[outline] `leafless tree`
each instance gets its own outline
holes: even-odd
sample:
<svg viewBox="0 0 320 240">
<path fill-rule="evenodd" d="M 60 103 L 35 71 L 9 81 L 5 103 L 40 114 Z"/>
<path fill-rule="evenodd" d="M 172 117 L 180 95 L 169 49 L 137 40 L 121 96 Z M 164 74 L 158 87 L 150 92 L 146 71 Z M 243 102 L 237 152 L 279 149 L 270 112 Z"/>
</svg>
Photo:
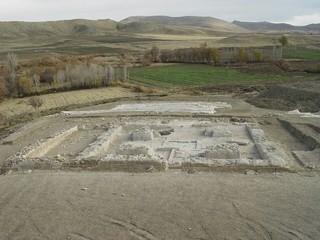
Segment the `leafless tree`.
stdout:
<svg viewBox="0 0 320 240">
<path fill-rule="evenodd" d="M 10 53 L 7 54 L 7 61 L 8 73 L 6 77 L 7 81 L 7 88 L 9 92 L 11 95 L 15 93 L 16 91 L 16 71 L 19 65 L 19 60 L 16 54 L 10 52 Z"/>
<path fill-rule="evenodd" d="M 64 70 L 58 70 L 56 77 L 56 81 L 59 83 L 61 83 L 65 82 L 66 79 L 65 72 Z"/>
<path fill-rule="evenodd" d="M 27 105 L 28 105 L 32 106 L 35 110 L 39 108 L 43 105 L 44 101 L 41 98 L 37 97 L 32 97 L 27 100 Z"/>
<path fill-rule="evenodd" d="M 15 71 L 19 65 L 19 61 L 18 57 L 15 53 L 9 52 L 7 55 L 7 63 L 9 70 L 9 71 L 13 71 L 11 70 Z"/>
<path fill-rule="evenodd" d="M 153 62 L 158 62 L 159 60 L 160 51 L 158 47 L 155 45 L 153 45 L 150 52 L 151 56 Z"/>
<path fill-rule="evenodd" d="M 39 87 L 40 83 L 40 76 L 36 74 L 33 74 L 31 78 L 32 78 L 32 82 L 34 89 L 37 89 Z"/>
<path fill-rule="evenodd" d="M 7 89 L 5 85 L 4 81 L 1 77 L 0 79 L 0 102 L 4 99 L 7 94 Z"/>
<path fill-rule="evenodd" d="M 105 77 L 104 75 L 103 85 L 107 86 L 108 85 L 111 83 L 109 82 L 115 80 L 115 73 L 114 69 L 111 65 L 107 65 L 105 69 Z"/>
</svg>

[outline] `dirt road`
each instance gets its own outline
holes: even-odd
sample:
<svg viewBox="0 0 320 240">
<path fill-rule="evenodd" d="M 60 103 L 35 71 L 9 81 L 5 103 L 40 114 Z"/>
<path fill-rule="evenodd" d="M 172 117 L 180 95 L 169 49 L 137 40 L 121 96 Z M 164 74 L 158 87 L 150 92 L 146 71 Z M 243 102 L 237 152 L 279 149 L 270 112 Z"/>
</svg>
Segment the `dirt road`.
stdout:
<svg viewBox="0 0 320 240">
<path fill-rule="evenodd" d="M 320 196 L 319 173 L 314 172 L 247 175 L 239 173 L 199 173 L 193 174 L 169 172 L 170 173 L 147 174 L 84 172 L 57 172 L 43 171 L 39 172 L 13 174 L 0 177 L 0 220 L 1 232 L 0 239 L 70 239 L 74 240 L 123 239 L 261 239 L 320 239 Z"/>
</svg>

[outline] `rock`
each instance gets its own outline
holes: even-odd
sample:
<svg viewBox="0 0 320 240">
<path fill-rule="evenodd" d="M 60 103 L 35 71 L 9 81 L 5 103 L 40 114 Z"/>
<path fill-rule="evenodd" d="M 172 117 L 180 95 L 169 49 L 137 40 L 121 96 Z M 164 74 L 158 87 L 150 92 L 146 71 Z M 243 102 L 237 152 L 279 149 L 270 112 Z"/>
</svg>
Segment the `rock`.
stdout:
<svg viewBox="0 0 320 240">
<path fill-rule="evenodd" d="M 190 169 L 190 171 L 189 169 L 187 173 L 190 174 L 195 174 L 197 172 L 196 169 Z"/>
<path fill-rule="evenodd" d="M 157 138 L 161 137 L 161 135 L 158 131 L 152 130 L 153 136 L 153 138 Z"/>
<path fill-rule="evenodd" d="M 28 175 L 29 174 L 32 173 L 32 170 L 27 170 Z"/>
<path fill-rule="evenodd" d="M 240 123 L 241 121 L 241 119 L 236 117 L 231 117 L 231 122 L 236 122 Z"/>
<path fill-rule="evenodd" d="M 234 143 L 241 146 L 248 146 L 249 145 L 249 141 L 247 140 L 238 139 L 234 139 L 228 142 L 230 143 Z"/>
<path fill-rule="evenodd" d="M 133 141 L 141 141 L 152 140 L 153 138 L 153 134 L 152 130 L 148 127 L 141 127 L 143 128 L 136 129 L 136 130 L 132 132 L 132 137 Z M 159 133 L 161 134 L 160 131 Z"/>
<path fill-rule="evenodd" d="M 255 171 L 251 170 L 245 170 L 245 174 L 248 175 L 255 175 L 256 174 Z"/>
<path fill-rule="evenodd" d="M 163 129 L 158 131 L 161 136 L 163 136 L 170 135 L 173 131 L 174 133 L 174 129 L 172 128 L 168 128 L 170 129 Z"/>
<path fill-rule="evenodd" d="M 155 172 L 155 170 L 154 166 L 151 165 L 146 168 L 146 172 L 153 173 Z"/>
<path fill-rule="evenodd" d="M 124 192 L 121 196 L 124 197 L 125 197 L 125 196 Z"/>
<path fill-rule="evenodd" d="M 87 189 L 88 188 L 85 187 L 81 188 L 82 191 L 86 191 Z"/>
<path fill-rule="evenodd" d="M 208 159 L 241 159 L 239 147 L 237 144 L 232 143 L 225 143 L 227 144 L 221 143 L 223 144 L 219 144 L 212 146 L 208 146 L 205 152 L 204 153 L 204 157 Z"/>
<path fill-rule="evenodd" d="M 310 165 L 306 168 L 310 169 L 314 169 L 317 168 L 313 165 Z"/>
<path fill-rule="evenodd" d="M 191 229 L 193 228 L 188 228 L 189 231 L 193 230 Z"/>
<path fill-rule="evenodd" d="M 268 118 L 276 117 L 275 118 L 282 116 L 280 114 L 273 112 L 267 112 L 269 113 L 265 113 L 263 116 L 263 117 Z"/>
<path fill-rule="evenodd" d="M 79 125 L 78 128 L 79 131 L 83 131 L 86 130 L 87 126 L 85 125 Z"/>
</svg>

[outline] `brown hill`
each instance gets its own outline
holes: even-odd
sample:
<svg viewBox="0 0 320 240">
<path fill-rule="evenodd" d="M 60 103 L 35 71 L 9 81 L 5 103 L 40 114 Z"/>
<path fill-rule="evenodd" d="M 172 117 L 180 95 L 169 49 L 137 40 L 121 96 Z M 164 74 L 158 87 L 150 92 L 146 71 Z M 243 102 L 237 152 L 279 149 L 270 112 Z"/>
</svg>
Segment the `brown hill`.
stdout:
<svg viewBox="0 0 320 240">
<path fill-rule="evenodd" d="M 179 34 L 183 33 L 187 34 L 194 33 L 226 32 L 234 32 L 239 33 L 248 32 L 248 30 L 231 23 L 216 18 L 210 17 L 203 17 L 189 16 L 179 17 L 157 16 L 136 16 L 127 18 L 119 22 L 118 27 L 120 31 L 132 32 L 165 33 L 174 33 Z"/>
<path fill-rule="evenodd" d="M 261 32 L 320 32 L 320 23 L 316 24 L 312 24 L 304 26 L 295 26 L 288 24 L 284 23 L 280 23 L 260 22 L 247 22 L 235 21 L 232 23 L 238 26 L 252 31 Z"/>
<path fill-rule="evenodd" d="M 95 20 L 77 19 L 72 20 L 53 21 L 43 22 L 0 22 L 0 38 L 5 39 L 9 39 L 25 37 L 38 37 L 45 36 L 68 35 L 99 35 L 104 34 L 111 31 L 116 31 L 117 22 L 109 19 L 105 20 Z"/>
</svg>

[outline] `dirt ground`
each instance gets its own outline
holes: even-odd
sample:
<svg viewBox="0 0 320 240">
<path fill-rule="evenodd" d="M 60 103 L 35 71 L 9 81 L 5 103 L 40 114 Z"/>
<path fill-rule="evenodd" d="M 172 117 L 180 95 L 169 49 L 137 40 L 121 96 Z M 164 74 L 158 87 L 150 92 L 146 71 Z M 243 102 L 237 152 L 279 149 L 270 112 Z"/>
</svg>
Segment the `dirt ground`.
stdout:
<svg viewBox="0 0 320 240">
<path fill-rule="evenodd" d="M 229 109 L 219 109 L 216 114 L 217 119 L 228 117 L 237 120 L 248 119 L 257 123 L 265 132 L 268 138 L 283 147 L 290 157 L 291 172 L 260 171 L 256 172 L 239 171 L 217 172 L 198 172 L 191 174 L 173 169 L 163 173 L 128 173 L 106 172 L 42 170 L 26 170 L 0 176 L 0 239 L 70 239 L 74 240 L 129 239 L 233 239 L 320 239 L 320 175 L 317 169 L 312 170 L 302 167 L 291 153 L 293 151 L 307 151 L 312 150 L 301 140 L 292 135 L 276 118 L 280 117 L 312 132 L 316 138 L 320 136 L 317 131 L 306 127 L 311 125 L 319 128 L 319 118 L 300 118 L 300 116 L 288 116 L 284 111 L 258 108 L 231 95 L 221 95 L 189 96 L 177 95 L 164 98 L 142 99 L 133 102 L 164 101 L 186 101 L 227 102 L 233 107 Z M 37 130 L 25 137 L 24 141 L 11 145 L 0 145 L 0 159 L 1 163 L 15 152 L 36 139 L 45 138 L 47 132 L 54 132 L 82 119 L 66 119 L 62 116 L 56 116 L 39 119 L 29 124 L 36 126 Z M 81 109 L 88 110 L 110 109 L 120 103 L 110 103 Z M 122 114 L 105 116 L 115 120 L 133 117 Z M 94 117 L 89 120 L 92 124 L 100 118 Z M 190 115 L 189 118 L 201 119 L 203 117 Z M 158 114 L 152 118 L 159 118 Z"/>
<path fill-rule="evenodd" d="M 319 206 L 320 196 L 319 173 L 312 172 L 248 175 L 236 173 L 202 173 L 190 174 L 178 172 L 151 174 L 142 174 L 87 172 L 34 172 L 29 174 L 16 174 L 0 177 L 0 216 L 1 232 L 0 239 L 69 239 L 76 240 L 137 239 L 236 239 L 315 239 L 320 239 L 320 210 Z"/>
</svg>

